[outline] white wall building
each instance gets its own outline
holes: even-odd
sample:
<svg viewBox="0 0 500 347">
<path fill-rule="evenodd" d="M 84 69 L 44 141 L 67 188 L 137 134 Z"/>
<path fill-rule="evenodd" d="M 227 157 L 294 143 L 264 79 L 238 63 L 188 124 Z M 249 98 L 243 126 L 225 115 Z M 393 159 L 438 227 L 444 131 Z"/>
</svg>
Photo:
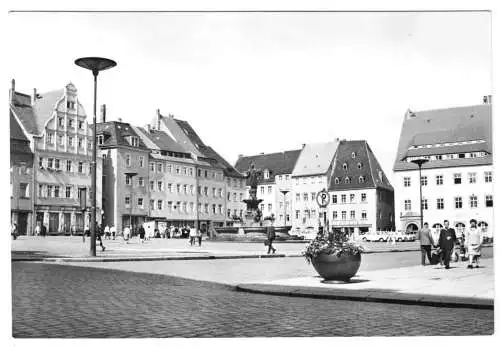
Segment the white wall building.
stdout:
<svg viewBox="0 0 500 347">
<path fill-rule="evenodd" d="M 410 161 L 421 157 L 430 160 L 422 166 L 422 192 L 423 220 L 431 226 L 439 227 L 446 218 L 450 221 L 451 226 L 459 230 L 469 225 L 469 220 L 475 218 L 489 237 L 493 236 L 493 177 L 491 131 L 491 109 L 490 98 L 486 96 L 484 105 L 460 107 L 417 112 L 408 111 L 405 116 L 401 133 L 397 157 L 394 166 L 396 197 L 396 212 L 399 219 L 398 229 L 415 229 L 420 226 L 419 187 L 418 183 L 419 177 L 418 166 Z"/>
</svg>

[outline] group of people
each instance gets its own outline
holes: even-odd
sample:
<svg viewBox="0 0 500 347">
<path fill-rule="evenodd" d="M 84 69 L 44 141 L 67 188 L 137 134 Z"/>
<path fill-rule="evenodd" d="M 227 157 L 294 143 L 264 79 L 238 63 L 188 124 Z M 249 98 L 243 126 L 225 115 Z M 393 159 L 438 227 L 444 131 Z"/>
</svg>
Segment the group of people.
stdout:
<svg viewBox="0 0 500 347">
<path fill-rule="evenodd" d="M 188 226 L 189 232 L 189 236 L 190 242 L 189 240 L 190 246 L 196 245 L 196 239 L 198 242 L 199 247 L 201 247 L 202 241 L 202 234 L 200 230 L 196 228 L 189 228 Z"/>
<path fill-rule="evenodd" d="M 471 218 L 469 227 L 464 231 L 457 235 L 454 229 L 450 228 L 448 219 L 444 221 L 444 228 L 440 230 L 430 230 L 428 223 L 424 223 L 423 227 L 418 233 L 418 237 L 421 247 L 421 264 L 425 266 L 425 259 L 427 258 L 430 264 L 438 263 L 446 269 L 450 269 L 450 261 L 453 256 L 455 261 L 459 261 L 462 255 L 468 259 L 468 263 L 467 268 L 471 269 L 479 267 L 479 261 L 481 254 L 481 246 L 483 242 L 483 233 L 477 226 L 477 221 Z"/>
</svg>

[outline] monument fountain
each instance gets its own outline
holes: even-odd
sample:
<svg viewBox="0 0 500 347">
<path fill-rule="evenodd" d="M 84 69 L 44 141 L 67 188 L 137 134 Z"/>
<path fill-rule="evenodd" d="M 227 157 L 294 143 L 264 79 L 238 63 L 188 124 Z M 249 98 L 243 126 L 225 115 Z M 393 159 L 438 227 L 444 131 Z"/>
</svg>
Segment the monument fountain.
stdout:
<svg viewBox="0 0 500 347">
<path fill-rule="evenodd" d="M 281 240 L 290 239 L 289 231 L 291 230 L 291 226 L 274 226 L 273 223 L 274 222 L 273 218 L 262 218 L 262 213 L 259 208 L 260 203 L 264 200 L 260 199 L 257 199 L 257 189 L 259 177 L 263 173 L 259 170 L 255 169 L 254 164 L 252 163 L 246 177 L 250 186 L 249 195 L 249 199 L 243 200 L 247 207 L 243 220 L 235 224 L 231 227 L 216 227 L 215 230 L 217 239 L 233 240 L 237 241 L 252 240 L 265 240 L 267 237 L 267 232 L 268 228 L 274 228 L 276 239 Z"/>
</svg>

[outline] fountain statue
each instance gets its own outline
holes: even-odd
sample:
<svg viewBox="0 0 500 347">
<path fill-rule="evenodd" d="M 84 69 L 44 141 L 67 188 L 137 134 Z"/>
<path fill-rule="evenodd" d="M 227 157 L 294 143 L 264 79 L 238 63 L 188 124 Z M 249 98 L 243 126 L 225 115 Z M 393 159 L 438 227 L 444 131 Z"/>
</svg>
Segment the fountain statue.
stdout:
<svg viewBox="0 0 500 347">
<path fill-rule="evenodd" d="M 289 232 L 292 226 L 281 226 L 279 227 L 273 226 L 274 216 L 268 218 L 262 219 L 262 212 L 259 208 L 259 206 L 263 200 L 257 198 L 257 189 L 259 181 L 262 175 L 262 171 L 255 168 L 254 163 L 251 163 L 249 170 L 245 177 L 250 188 L 249 191 L 249 199 L 242 200 L 244 201 L 247 207 L 243 220 L 239 223 L 235 223 L 232 227 L 216 227 L 215 230 L 218 238 L 240 241 L 242 240 L 255 239 L 261 240 L 267 238 L 267 230 L 269 227 L 274 228 L 277 239 L 286 239 L 290 238 Z"/>
</svg>

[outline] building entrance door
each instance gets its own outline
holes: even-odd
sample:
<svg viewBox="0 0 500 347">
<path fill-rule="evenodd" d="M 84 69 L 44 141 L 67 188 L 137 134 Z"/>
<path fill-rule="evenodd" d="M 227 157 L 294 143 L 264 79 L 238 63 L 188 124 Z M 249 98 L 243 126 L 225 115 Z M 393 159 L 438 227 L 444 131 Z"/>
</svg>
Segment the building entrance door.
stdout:
<svg viewBox="0 0 500 347">
<path fill-rule="evenodd" d="M 58 232 L 59 222 L 59 214 L 57 213 L 50 213 L 49 216 L 49 225 L 48 232 L 50 233 L 54 233 Z"/>
<path fill-rule="evenodd" d="M 20 213 L 18 214 L 17 231 L 18 235 L 26 235 L 27 233 L 27 229 L 28 213 Z"/>
<path fill-rule="evenodd" d="M 65 233 L 69 233 L 71 230 L 71 214 L 69 213 L 64 213 L 64 231 Z"/>
<path fill-rule="evenodd" d="M 82 213 L 77 213 L 76 216 L 76 226 L 77 232 L 84 232 L 84 217 Z"/>
</svg>

